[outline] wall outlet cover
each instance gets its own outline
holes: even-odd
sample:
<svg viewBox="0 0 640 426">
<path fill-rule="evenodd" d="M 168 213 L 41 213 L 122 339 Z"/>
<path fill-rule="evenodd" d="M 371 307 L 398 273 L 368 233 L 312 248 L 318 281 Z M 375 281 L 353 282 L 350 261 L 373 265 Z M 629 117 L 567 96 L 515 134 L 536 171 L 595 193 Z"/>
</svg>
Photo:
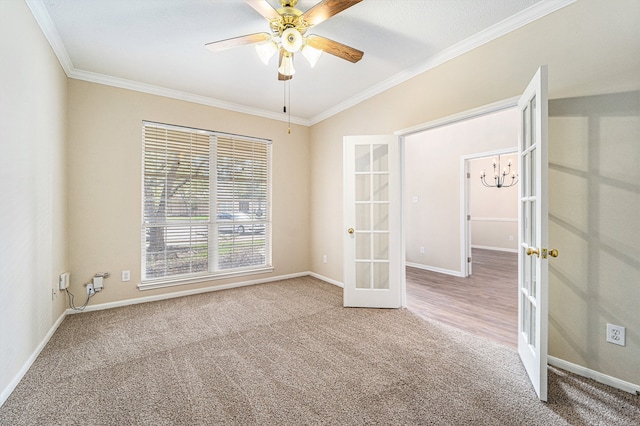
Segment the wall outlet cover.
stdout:
<svg viewBox="0 0 640 426">
<path fill-rule="evenodd" d="M 625 327 L 611 324 L 607 323 L 607 328 L 606 341 L 617 345 L 624 346 L 626 345 L 626 332 Z"/>
</svg>

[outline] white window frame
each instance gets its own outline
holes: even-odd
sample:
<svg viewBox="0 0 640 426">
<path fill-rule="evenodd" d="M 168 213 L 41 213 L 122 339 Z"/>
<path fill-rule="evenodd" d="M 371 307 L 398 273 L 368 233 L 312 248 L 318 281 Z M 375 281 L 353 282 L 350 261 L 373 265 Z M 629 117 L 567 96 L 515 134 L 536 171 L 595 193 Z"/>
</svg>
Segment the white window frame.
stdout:
<svg viewBox="0 0 640 426">
<path fill-rule="evenodd" d="M 142 231 L 141 248 L 141 282 L 138 286 L 139 290 L 144 290 L 223 279 L 232 277 L 266 273 L 273 271 L 272 260 L 271 216 L 272 178 L 272 144 L 270 140 L 186 127 L 148 121 L 142 121 L 142 198 L 141 227 Z M 208 270 L 204 272 L 189 273 L 152 278 L 145 278 L 146 264 L 146 233 L 149 226 L 145 221 L 145 131 L 146 127 L 156 127 L 180 131 L 205 133 L 209 135 L 209 220 L 205 223 L 208 227 Z M 263 144 L 266 148 L 266 201 L 264 207 L 264 213 L 267 219 L 244 221 L 239 224 L 233 218 L 230 222 L 219 220 L 218 197 L 218 138 L 224 138 L 225 142 L 234 141 Z M 235 230 L 237 226 L 261 226 L 264 225 L 265 253 L 265 263 L 259 265 L 221 269 L 217 269 L 218 263 L 218 243 L 224 231 L 230 229 Z M 235 231 L 232 231 L 232 247 L 235 247 Z"/>
</svg>

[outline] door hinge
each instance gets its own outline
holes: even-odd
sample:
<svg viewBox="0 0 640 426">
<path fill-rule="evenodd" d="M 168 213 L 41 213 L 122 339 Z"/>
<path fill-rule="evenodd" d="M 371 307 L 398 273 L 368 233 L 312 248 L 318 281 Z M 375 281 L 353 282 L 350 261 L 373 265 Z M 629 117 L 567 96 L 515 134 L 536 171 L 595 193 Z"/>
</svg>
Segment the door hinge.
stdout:
<svg viewBox="0 0 640 426">
<path fill-rule="evenodd" d="M 467 173 L 467 177 L 468 179 L 471 178 L 471 175 L 468 171 Z"/>
<path fill-rule="evenodd" d="M 467 215 L 467 220 L 470 221 L 471 219 L 471 215 Z"/>
<path fill-rule="evenodd" d="M 471 257 L 468 257 L 467 260 L 468 263 L 471 263 Z"/>
</svg>

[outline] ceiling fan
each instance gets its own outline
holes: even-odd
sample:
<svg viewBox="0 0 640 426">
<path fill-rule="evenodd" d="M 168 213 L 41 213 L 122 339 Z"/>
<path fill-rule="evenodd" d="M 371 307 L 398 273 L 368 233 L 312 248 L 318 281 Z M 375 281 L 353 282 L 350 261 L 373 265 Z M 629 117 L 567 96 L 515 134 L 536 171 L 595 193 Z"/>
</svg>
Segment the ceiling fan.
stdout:
<svg viewBox="0 0 640 426">
<path fill-rule="evenodd" d="M 278 80 L 290 80 L 295 72 L 293 65 L 293 54 L 299 52 L 314 66 L 323 51 L 353 63 L 358 62 L 363 56 L 363 52 L 335 41 L 316 35 L 305 35 L 308 29 L 324 21 L 342 11 L 358 3 L 363 0 L 323 0 L 304 13 L 295 7 L 299 0 L 279 0 L 282 7 L 277 10 L 270 5 L 267 0 L 245 0 L 249 5 L 269 21 L 271 32 L 261 32 L 209 43 L 205 45 L 210 51 L 217 52 L 239 46 L 255 43 L 257 52 L 262 61 L 266 64 L 273 55 L 279 51 Z"/>
</svg>

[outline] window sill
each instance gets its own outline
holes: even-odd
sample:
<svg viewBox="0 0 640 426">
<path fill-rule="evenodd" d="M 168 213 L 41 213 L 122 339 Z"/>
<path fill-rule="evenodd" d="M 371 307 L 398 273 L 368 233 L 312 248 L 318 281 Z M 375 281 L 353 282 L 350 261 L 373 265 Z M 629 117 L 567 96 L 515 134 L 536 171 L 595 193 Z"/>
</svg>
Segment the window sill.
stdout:
<svg viewBox="0 0 640 426">
<path fill-rule="evenodd" d="M 200 275 L 178 278 L 164 278 L 144 281 L 137 286 L 140 291 L 190 284 L 193 284 L 236 277 L 260 274 L 273 272 L 274 268 L 271 266 L 256 269 L 218 273 L 208 273 Z"/>
</svg>

